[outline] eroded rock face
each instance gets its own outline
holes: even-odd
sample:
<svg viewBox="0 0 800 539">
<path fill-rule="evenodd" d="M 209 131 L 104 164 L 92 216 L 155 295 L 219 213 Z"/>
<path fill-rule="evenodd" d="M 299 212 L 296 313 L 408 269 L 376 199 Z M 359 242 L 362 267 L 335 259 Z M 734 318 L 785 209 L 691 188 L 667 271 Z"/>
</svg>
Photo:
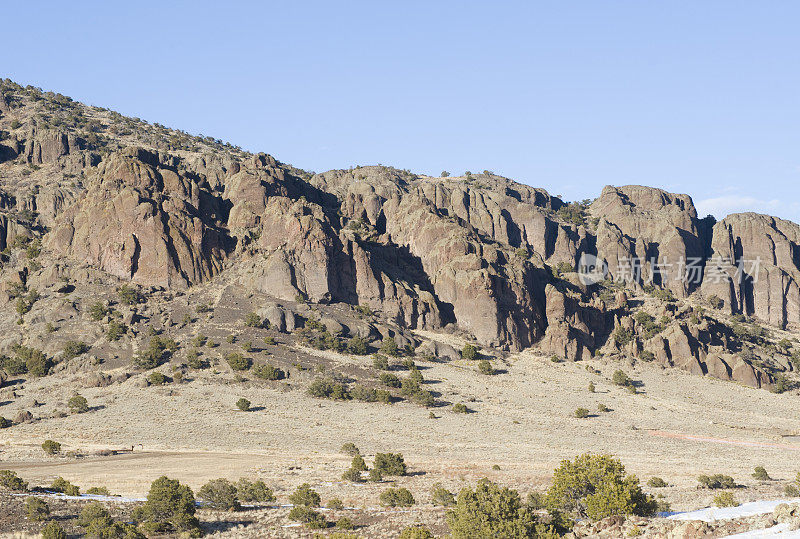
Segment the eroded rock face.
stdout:
<svg viewBox="0 0 800 539">
<path fill-rule="evenodd" d="M 765 215 L 750 213 L 743 213 L 729 216 L 714 226 L 711 246 L 712 250 L 704 280 L 702 290 L 707 296 L 716 295 L 733 311 L 755 316 L 773 325 L 784 327 L 789 323 L 798 324 L 800 318 L 800 225 Z"/>
<path fill-rule="evenodd" d="M 101 268 L 111 274 L 145 285 L 186 287 L 220 272 L 226 254 L 233 249 L 232 241 L 218 225 L 214 217 L 220 213 L 221 200 L 204 190 L 194 181 L 182 176 L 172 169 L 161 167 L 157 156 L 144 150 L 134 148 L 114 155 L 100 165 L 96 174 L 88 183 L 87 190 L 74 205 L 60 215 L 52 231 L 47 237 L 47 245 L 55 252 Z"/>
<path fill-rule="evenodd" d="M 640 186 L 611 187 L 607 186 L 589 208 L 590 214 L 599 219 L 596 242 L 598 256 L 607 262 L 612 278 L 619 278 L 632 274 L 632 267 L 639 266 L 641 270 L 641 281 L 650 282 L 670 289 L 679 297 L 685 297 L 700 285 L 705 251 L 702 227 L 691 199 L 688 195 L 677 195 L 653 188 Z M 684 280 L 686 265 L 690 261 L 697 261 L 699 272 L 694 279 Z"/>
</svg>

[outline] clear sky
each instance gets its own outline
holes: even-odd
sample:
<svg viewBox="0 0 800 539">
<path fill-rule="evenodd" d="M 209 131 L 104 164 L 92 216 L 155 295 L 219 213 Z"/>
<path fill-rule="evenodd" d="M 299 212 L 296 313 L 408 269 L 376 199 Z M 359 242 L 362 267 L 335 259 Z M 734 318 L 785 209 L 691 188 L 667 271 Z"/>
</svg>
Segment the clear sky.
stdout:
<svg viewBox="0 0 800 539">
<path fill-rule="evenodd" d="M 603 185 L 646 184 L 692 195 L 701 215 L 753 210 L 800 221 L 800 3 L 789 1 L 506 1 L 294 2 L 10 2 L 3 5 L 1 76 L 165 125 L 220 138 L 254 151 L 266 151 L 282 161 L 313 171 L 379 163 L 429 174 L 490 170 L 573 200 L 597 196 Z"/>
</svg>

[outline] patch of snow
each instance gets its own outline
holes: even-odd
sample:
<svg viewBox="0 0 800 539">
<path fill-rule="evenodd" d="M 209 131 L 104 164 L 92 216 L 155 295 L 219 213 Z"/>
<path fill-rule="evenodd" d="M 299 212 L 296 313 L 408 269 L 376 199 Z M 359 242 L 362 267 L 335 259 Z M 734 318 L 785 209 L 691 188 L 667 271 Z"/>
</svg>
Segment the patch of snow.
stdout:
<svg viewBox="0 0 800 539">
<path fill-rule="evenodd" d="M 773 537 L 778 537 L 782 539 L 796 539 L 800 538 L 800 530 L 788 531 L 788 524 L 784 523 L 769 528 L 758 530 L 754 530 L 738 534 L 727 536 L 723 539 L 733 538 L 746 539 L 755 539 Z"/>
<path fill-rule="evenodd" d="M 745 503 L 735 507 L 728 507 L 724 508 L 710 507 L 694 511 L 674 513 L 665 515 L 668 519 L 675 520 L 698 520 L 708 522 L 712 522 L 718 520 L 727 520 L 759 515 L 773 512 L 778 505 L 785 503 L 800 503 L 800 498 L 793 499 L 765 500 Z"/>
</svg>

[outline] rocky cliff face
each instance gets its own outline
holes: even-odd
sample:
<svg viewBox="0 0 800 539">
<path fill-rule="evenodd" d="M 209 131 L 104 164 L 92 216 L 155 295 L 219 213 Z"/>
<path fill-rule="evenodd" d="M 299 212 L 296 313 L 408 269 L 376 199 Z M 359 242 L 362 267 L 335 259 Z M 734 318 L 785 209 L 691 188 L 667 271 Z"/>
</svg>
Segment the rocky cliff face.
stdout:
<svg viewBox="0 0 800 539">
<path fill-rule="evenodd" d="M 735 348 L 704 325 L 675 324 L 656 338 L 637 339 L 628 351 L 610 345 L 612 331 L 622 326 L 635 332 L 625 294 L 604 284 L 588 286 L 569 274 L 584 254 L 596 255 L 609 264 L 609 279 L 624 278 L 623 260 L 639 269 L 628 290 L 640 293 L 651 285 L 684 299 L 697 292 L 719 296 L 730 311 L 753 315 L 779 327 L 799 322 L 800 226 L 756 214 L 733 215 L 715 225 L 698 217 L 690 197 L 643 186 L 606 187 L 591 205 L 567 204 L 545 192 L 489 173 L 453 178 L 432 178 L 381 166 L 308 174 L 264 154 L 252 155 L 209 138 L 198 138 L 74 103 L 60 95 L 43 97 L 5 81 L 0 101 L 0 248 L 36 237 L 59 264 L 88 266 L 141 286 L 181 289 L 222 277 L 289 302 L 303 297 L 313 302 L 370 306 L 405 328 L 437 329 L 449 326 L 472 334 L 482 345 L 515 351 L 537 345 L 542 351 L 578 361 L 602 349 L 636 356 L 646 349 L 664 364 L 758 385 L 770 378 L 730 355 Z M 760 279 L 735 273 L 731 259 L 761 257 Z M 687 264 L 696 264 L 694 279 L 684 279 Z M 717 282 L 720 273 L 727 273 L 733 279 Z"/>
</svg>

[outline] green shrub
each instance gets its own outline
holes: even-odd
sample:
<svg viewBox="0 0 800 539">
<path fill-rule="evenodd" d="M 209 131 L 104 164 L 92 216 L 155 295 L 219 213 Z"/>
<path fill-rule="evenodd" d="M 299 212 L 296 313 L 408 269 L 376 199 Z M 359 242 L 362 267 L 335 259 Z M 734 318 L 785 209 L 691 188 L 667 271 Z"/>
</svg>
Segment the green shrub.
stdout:
<svg viewBox="0 0 800 539">
<path fill-rule="evenodd" d="M 409 507 L 415 504 L 415 500 L 411 492 L 405 488 L 389 488 L 382 492 L 379 497 L 380 503 L 385 506 L 394 507 Z"/>
<path fill-rule="evenodd" d="M 651 477 L 647 482 L 647 486 L 648 486 L 652 488 L 663 488 L 668 486 L 668 484 L 662 478 L 658 477 Z"/>
<path fill-rule="evenodd" d="M 379 498 L 381 502 L 381 504 L 390 507 L 410 507 L 416 503 L 414 497 L 408 489 L 400 487 L 402 488 L 388 488 L 382 492 Z"/>
<path fill-rule="evenodd" d="M 350 395 L 347 387 L 344 383 L 337 382 L 330 378 L 321 378 L 313 381 L 309 387 L 308 392 L 311 396 L 323 398 L 329 398 L 339 400 L 346 400 L 350 398 Z"/>
<path fill-rule="evenodd" d="M 361 337 L 355 336 L 348 341 L 347 346 L 348 351 L 352 354 L 359 355 L 366 355 L 368 351 L 367 341 Z"/>
<path fill-rule="evenodd" d="M 478 349 L 473 345 L 468 343 L 462 348 L 461 355 L 462 359 L 469 360 L 474 360 L 478 358 Z"/>
<path fill-rule="evenodd" d="M 360 454 L 355 454 L 351 462 L 351 468 L 360 471 L 367 471 L 367 467 L 366 463 L 363 458 Z"/>
<path fill-rule="evenodd" d="M 474 489 L 465 486 L 459 493 L 455 505 L 447 514 L 447 520 L 453 539 L 493 538 L 498 537 L 508 538 L 539 537 L 545 534 L 545 529 L 537 529 L 536 518 L 527 507 L 522 505 L 517 491 L 497 485 L 483 478 Z"/>
<path fill-rule="evenodd" d="M 403 455 L 399 453 L 376 453 L 373 465 L 373 469 L 379 470 L 383 476 L 402 476 L 406 475 L 407 467 L 404 461 Z"/>
<path fill-rule="evenodd" d="M 231 511 L 238 511 L 241 507 L 238 497 L 238 491 L 235 485 L 226 479 L 220 478 L 208 482 L 199 489 L 198 494 L 198 498 L 205 500 L 212 509 Z"/>
<path fill-rule="evenodd" d="M 62 477 L 57 477 L 53 482 L 50 489 L 56 492 L 62 493 L 69 496 L 80 496 L 80 488 L 66 480 Z"/>
<path fill-rule="evenodd" d="M 615 385 L 623 387 L 627 387 L 632 386 L 633 382 L 626 373 L 620 370 L 616 370 L 612 376 L 612 381 Z"/>
<path fill-rule="evenodd" d="M 12 422 L 6 418 L 1 416 L 0 417 L 0 429 L 3 429 L 8 428 L 12 426 Z"/>
<path fill-rule="evenodd" d="M 383 474 L 381 470 L 377 468 L 373 467 L 370 471 L 368 477 L 369 477 L 369 481 L 374 482 L 381 482 L 383 479 Z"/>
<path fill-rule="evenodd" d="M 246 327 L 259 328 L 263 327 L 263 322 L 261 318 L 256 313 L 252 312 L 246 315 L 244 320 L 244 324 Z"/>
<path fill-rule="evenodd" d="M 288 515 L 289 519 L 306 524 L 308 527 L 318 529 L 327 527 L 327 522 L 323 515 L 307 506 L 303 505 L 297 505 L 291 509 Z"/>
<path fill-rule="evenodd" d="M 644 350 L 640 353 L 639 357 L 642 361 L 649 362 L 654 361 L 655 359 L 655 354 L 652 352 L 648 350 Z"/>
<path fill-rule="evenodd" d="M 272 490 L 265 484 L 263 480 L 258 480 L 254 482 L 242 477 L 236 484 L 237 496 L 240 501 L 248 503 L 253 502 L 272 502 L 276 499 Z"/>
<path fill-rule="evenodd" d="M 353 524 L 352 520 L 347 517 L 342 517 L 336 522 L 335 527 L 338 529 L 349 530 L 354 529 L 355 525 Z"/>
<path fill-rule="evenodd" d="M 16 363 L 24 363 L 24 371 L 34 376 L 39 377 L 47 375 L 52 365 L 51 360 L 40 350 L 19 344 L 13 345 L 13 350 L 16 356 Z"/>
<path fill-rule="evenodd" d="M 554 473 L 553 483 L 547 494 L 547 507 L 552 510 L 569 512 L 578 516 L 597 520 L 613 515 L 629 515 L 648 516 L 654 514 L 656 507 L 655 499 L 643 492 L 636 477 L 625 473 L 625 468 L 619 460 L 608 455 L 597 455 L 586 454 L 576 457 L 574 461 L 563 460 Z"/>
<path fill-rule="evenodd" d="M 588 388 L 589 392 L 594 393 L 596 390 L 595 384 L 592 382 L 590 382 L 588 386 Z"/>
<path fill-rule="evenodd" d="M 246 357 L 239 353 L 235 352 L 232 352 L 227 354 L 225 359 L 231 368 L 235 371 L 246 371 L 251 367 L 252 363 L 251 359 Z"/>
<path fill-rule="evenodd" d="M 236 407 L 241 411 L 249 411 L 251 406 L 251 402 L 248 399 L 244 398 L 239 398 L 236 403 Z"/>
<path fill-rule="evenodd" d="M 95 495 L 99 495 L 110 496 L 111 494 L 108 488 L 106 487 L 90 487 L 90 488 L 86 490 L 86 494 Z"/>
<path fill-rule="evenodd" d="M 25 505 L 27 518 L 32 521 L 42 521 L 47 519 L 50 514 L 50 509 L 47 503 L 39 497 L 30 497 L 26 500 Z"/>
<path fill-rule="evenodd" d="M 340 510 L 344 509 L 344 505 L 341 499 L 337 498 L 332 498 L 327 501 L 326 506 L 328 509 L 335 510 Z"/>
<path fill-rule="evenodd" d="M 78 525 L 83 528 L 87 528 L 96 520 L 110 520 L 111 518 L 110 514 L 102 503 L 95 501 L 86 505 L 81 511 L 78 517 L 77 522 Z"/>
<path fill-rule="evenodd" d="M 754 470 L 752 477 L 760 481 L 771 481 L 772 479 L 766 470 L 763 466 L 757 466 Z"/>
<path fill-rule="evenodd" d="M 261 364 L 256 364 L 253 368 L 252 372 L 256 377 L 268 380 L 279 380 L 285 378 L 285 372 L 270 363 L 265 363 Z"/>
<path fill-rule="evenodd" d="M 342 480 L 347 481 L 354 482 L 358 483 L 363 482 L 363 479 L 360 471 L 351 467 L 344 472 L 342 476 Z"/>
<path fill-rule="evenodd" d="M 698 481 L 703 488 L 714 489 L 727 489 L 736 488 L 737 485 L 732 477 L 724 474 L 715 474 L 710 476 L 706 475 L 702 475 L 698 476 Z"/>
<path fill-rule="evenodd" d="M 491 364 L 488 360 L 484 359 L 479 361 L 478 365 L 478 369 L 480 373 L 486 375 L 490 375 L 494 374 L 494 370 L 491 365 Z"/>
<path fill-rule="evenodd" d="M 50 455 L 54 455 L 60 452 L 61 448 L 61 444 L 52 440 L 47 440 L 42 443 L 42 448 L 46 453 Z"/>
<path fill-rule="evenodd" d="M 789 497 L 800 497 L 800 488 L 797 484 L 791 483 L 784 486 L 784 494 Z"/>
<path fill-rule="evenodd" d="M 453 405 L 452 410 L 455 413 L 461 413 L 466 414 L 470 411 L 466 405 L 462 403 L 457 403 Z"/>
<path fill-rule="evenodd" d="M 740 505 L 736 499 L 731 492 L 722 492 L 716 495 L 713 500 L 713 505 L 720 508 L 727 507 L 734 507 Z"/>
<path fill-rule="evenodd" d="M 432 503 L 436 506 L 450 507 L 455 504 L 455 499 L 454 495 L 440 484 L 436 483 L 432 486 L 431 495 Z"/>
<path fill-rule="evenodd" d="M 580 407 L 575 410 L 575 411 L 573 415 L 577 418 L 587 418 L 589 415 L 589 410 L 585 408 Z"/>
<path fill-rule="evenodd" d="M 147 348 L 139 352 L 133 361 L 134 366 L 140 369 L 145 370 L 153 369 L 161 364 L 165 358 L 177 351 L 178 347 L 177 343 L 172 339 L 164 338 L 157 335 L 153 335 L 150 340 Z"/>
<path fill-rule="evenodd" d="M 341 447 L 340 451 L 345 454 L 354 456 L 355 455 L 360 455 L 360 451 L 355 444 L 351 442 L 347 442 Z"/>
<path fill-rule="evenodd" d="M 397 539 L 434 539 L 434 536 L 428 529 L 421 525 L 413 525 L 403 529 Z"/>
<path fill-rule="evenodd" d="M 145 503 L 135 509 L 132 516 L 135 521 L 141 523 L 144 529 L 154 534 L 187 531 L 191 533 L 199 533 L 199 524 L 195 516 L 195 499 L 191 489 L 175 480 L 162 476 L 152 483 Z"/>
<path fill-rule="evenodd" d="M 373 357 L 373 365 L 376 369 L 383 370 L 389 370 L 390 366 L 388 360 L 385 356 L 376 353 Z"/>
<path fill-rule="evenodd" d="M 106 332 L 106 336 L 109 341 L 114 342 L 120 340 L 127 331 L 127 327 L 123 324 L 115 320 L 111 320 L 108 325 Z"/>
<path fill-rule="evenodd" d="M 362 401 L 369 402 L 375 402 L 378 400 L 378 396 L 376 390 L 371 388 L 368 388 L 359 384 L 355 384 L 350 391 L 351 398 Z"/>
<path fill-rule="evenodd" d="M 62 357 L 64 361 L 68 361 L 82 354 L 87 352 L 90 348 L 85 342 L 71 340 L 64 344 L 63 351 L 63 355 Z"/>
<path fill-rule="evenodd" d="M 309 483 L 304 483 L 297 487 L 294 493 L 289 498 L 290 503 L 296 506 L 318 507 L 320 505 L 321 499 L 318 493 L 310 487 Z"/>
<path fill-rule="evenodd" d="M 90 306 L 89 311 L 90 316 L 93 321 L 99 321 L 111 313 L 110 309 L 103 303 L 98 301 Z"/>
<path fill-rule="evenodd" d="M 125 284 L 124 284 L 117 289 L 119 298 L 121 303 L 129 305 L 134 305 L 140 302 L 140 295 L 138 291 L 134 288 Z"/>
<path fill-rule="evenodd" d="M 394 338 L 386 336 L 383 340 L 379 352 L 386 355 L 396 357 L 400 355 L 400 352 L 397 344 Z"/>
<path fill-rule="evenodd" d="M 0 470 L 0 487 L 14 491 L 27 491 L 28 485 L 27 483 L 17 476 L 15 472 L 8 470 Z"/>
<path fill-rule="evenodd" d="M 402 384 L 400 379 L 396 375 L 389 373 L 381 373 L 379 377 L 379 381 L 384 385 L 394 388 L 400 388 Z"/>
<path fill-rule="evenodd" d="M 41 531 L 41 535 L 42 539 L 67 539 L 67 535 L 65 531 L 56 522 L 50 521 L 43 527 Z"/>
<path fill-rule="evenodd" d="M 89 407 L 87 399 L 79 394 L 75 394 L 70 398 L 68 402 L 68 406 L 72 413 L 84 413 L 89 411 Z"/>
<path fill-rule="evenodd" d="M 149 384 L 154 385 L 163 385 L 167 383 L 168 379 L 163 373 L 159 372 L 154 372 L 147 376 L 147 380 Z"/>
<path fill-rule="evenodd" d="M 613 334 L 613 338 L 615 343 L 618 347 L 622 347 L 626 345 L 632 341 L 634 336 L 632 331 L 622 326 L 618 326 Z"/>
</svg>

